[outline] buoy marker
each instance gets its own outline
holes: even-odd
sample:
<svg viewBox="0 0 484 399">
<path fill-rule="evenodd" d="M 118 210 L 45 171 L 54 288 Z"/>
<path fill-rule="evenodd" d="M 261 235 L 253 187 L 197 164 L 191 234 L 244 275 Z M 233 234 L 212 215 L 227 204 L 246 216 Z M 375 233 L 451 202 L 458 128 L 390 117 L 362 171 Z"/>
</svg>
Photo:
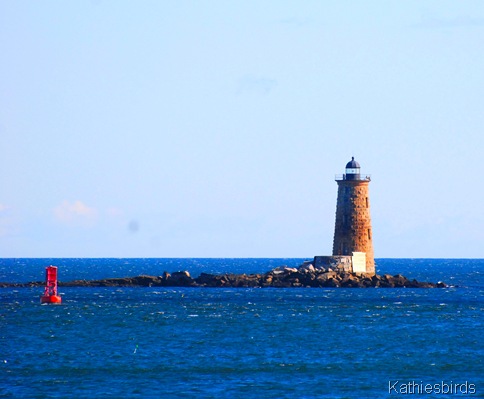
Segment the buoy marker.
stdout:
<svg viewBox="0 0 484 399">
<path fill-rule="evenodd" d="M 41 304 L 60 304 L 62 299 L 58 294 L 57 289 L 57 266 L 47 266 L 46 269 L 46 285 L 44 290 L 44 294 L 41 296 L 40 300 Z"/>
</svg>

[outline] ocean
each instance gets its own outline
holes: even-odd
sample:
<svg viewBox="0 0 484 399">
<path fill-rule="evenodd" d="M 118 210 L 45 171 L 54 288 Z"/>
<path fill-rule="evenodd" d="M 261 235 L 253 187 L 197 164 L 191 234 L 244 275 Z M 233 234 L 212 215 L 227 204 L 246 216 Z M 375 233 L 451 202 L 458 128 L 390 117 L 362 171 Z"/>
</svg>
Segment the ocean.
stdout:
<svg viewBox="0 0 484 399">
<path fill-rule="evenodd" d="M 484 397 L 484 358 L 483 329 L 484 259 L 377 259 L 377 273 L 401 274 L 422 281 L 443 281 L 452 286 L 445 289 L 257 288 L 60 288 L 63 305 L 40 305 L 41 288 L 0 288 L 0 398 L 338 398 L 387 398 L 410 395 L 421 397 Z M 201 273 L 263 273 L 279 265 L 297 266 L 305 259 L 0 259 L 0 282 L 43 281 L 46 265 L 58 265 L 60 281 L 132 276 L 141 274 L 160 275 L 165 271 L 188 270 L 194 277 Z"/>
</svg>

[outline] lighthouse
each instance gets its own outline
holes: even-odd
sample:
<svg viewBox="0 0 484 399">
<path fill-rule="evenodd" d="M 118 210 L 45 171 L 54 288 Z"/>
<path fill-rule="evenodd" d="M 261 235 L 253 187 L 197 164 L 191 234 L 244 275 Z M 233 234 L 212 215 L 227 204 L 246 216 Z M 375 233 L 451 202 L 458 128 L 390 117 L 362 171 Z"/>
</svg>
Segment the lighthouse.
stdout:
<svg viewBox="0 0 484 399">
<path fill-rule="evenodd" d="M 344 175 L 336 175 L 335 179 L 338 185 L 336 213 L 333 247 L 333 256 L 351 256 L 353 260 L 353 271 L 375 274 L 375 269 L 370 211 L 369 190 L 370 176 L 360 174 L 360 165 L 353 157 L 346 165 Z"/>
</svg>

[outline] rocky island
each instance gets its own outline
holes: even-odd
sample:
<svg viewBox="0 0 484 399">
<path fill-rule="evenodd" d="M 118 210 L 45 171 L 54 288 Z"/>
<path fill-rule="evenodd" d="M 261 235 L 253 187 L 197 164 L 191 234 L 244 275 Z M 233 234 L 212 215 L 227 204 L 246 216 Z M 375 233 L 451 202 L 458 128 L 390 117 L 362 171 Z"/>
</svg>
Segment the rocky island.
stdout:
<svg viewBox="0 0 484 399">
<path fill-rule="evenodd" d="M 94 280 L 76 280 L 68 282 L 58 282 L 59 287 L 211 287 L 234 288 L 287 288 L 306 287 L 321 288 L 325 287 L 344 288 L 369 288 L 373 287 L 390 288 L 444 288 L 448 286 L 444 283 L 420 282 L 416 280 L 411 280 L 399 274 L 394 276 L 387 274 L 382 275 L 350 272 L 346 271 L 342 268 L 335 268 L 315 267 L 311 264 L 304 264 L 297 268 L 281 266 L 262 274 L 214 274 L 202 273 L 194 279 L 188 271 L 179 271 L 171 273 L 165 272 L 160 276 L 139 275 L 135 277 L 113 278 Z M 44 282 L 32 282 L 28 283 L 0 283 L 0 287 L 26 287 L 43 286 Z"/>
</svg>

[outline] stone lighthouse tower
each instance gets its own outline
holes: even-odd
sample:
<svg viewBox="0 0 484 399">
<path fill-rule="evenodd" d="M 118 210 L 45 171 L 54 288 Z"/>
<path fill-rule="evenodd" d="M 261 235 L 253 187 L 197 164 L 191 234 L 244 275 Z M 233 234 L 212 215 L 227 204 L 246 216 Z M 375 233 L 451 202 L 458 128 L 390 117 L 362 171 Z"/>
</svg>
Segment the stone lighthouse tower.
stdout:
<svg viewBox="0 0 484 399">
<path fill-rule="evenodd" d="M 369 192 L 370 175 L 360 175 L 360 164 L 353 159 L 346 164 L 345 174 L 341 175 L 337 175 L 335 179 L 338 185 L 338 190 L 336 214 L 335 227 L 333 245 L 333 256 L 353 256 L 353 270 L 374 274 L 375 270 L 370 211 Z"/>
</svg>

